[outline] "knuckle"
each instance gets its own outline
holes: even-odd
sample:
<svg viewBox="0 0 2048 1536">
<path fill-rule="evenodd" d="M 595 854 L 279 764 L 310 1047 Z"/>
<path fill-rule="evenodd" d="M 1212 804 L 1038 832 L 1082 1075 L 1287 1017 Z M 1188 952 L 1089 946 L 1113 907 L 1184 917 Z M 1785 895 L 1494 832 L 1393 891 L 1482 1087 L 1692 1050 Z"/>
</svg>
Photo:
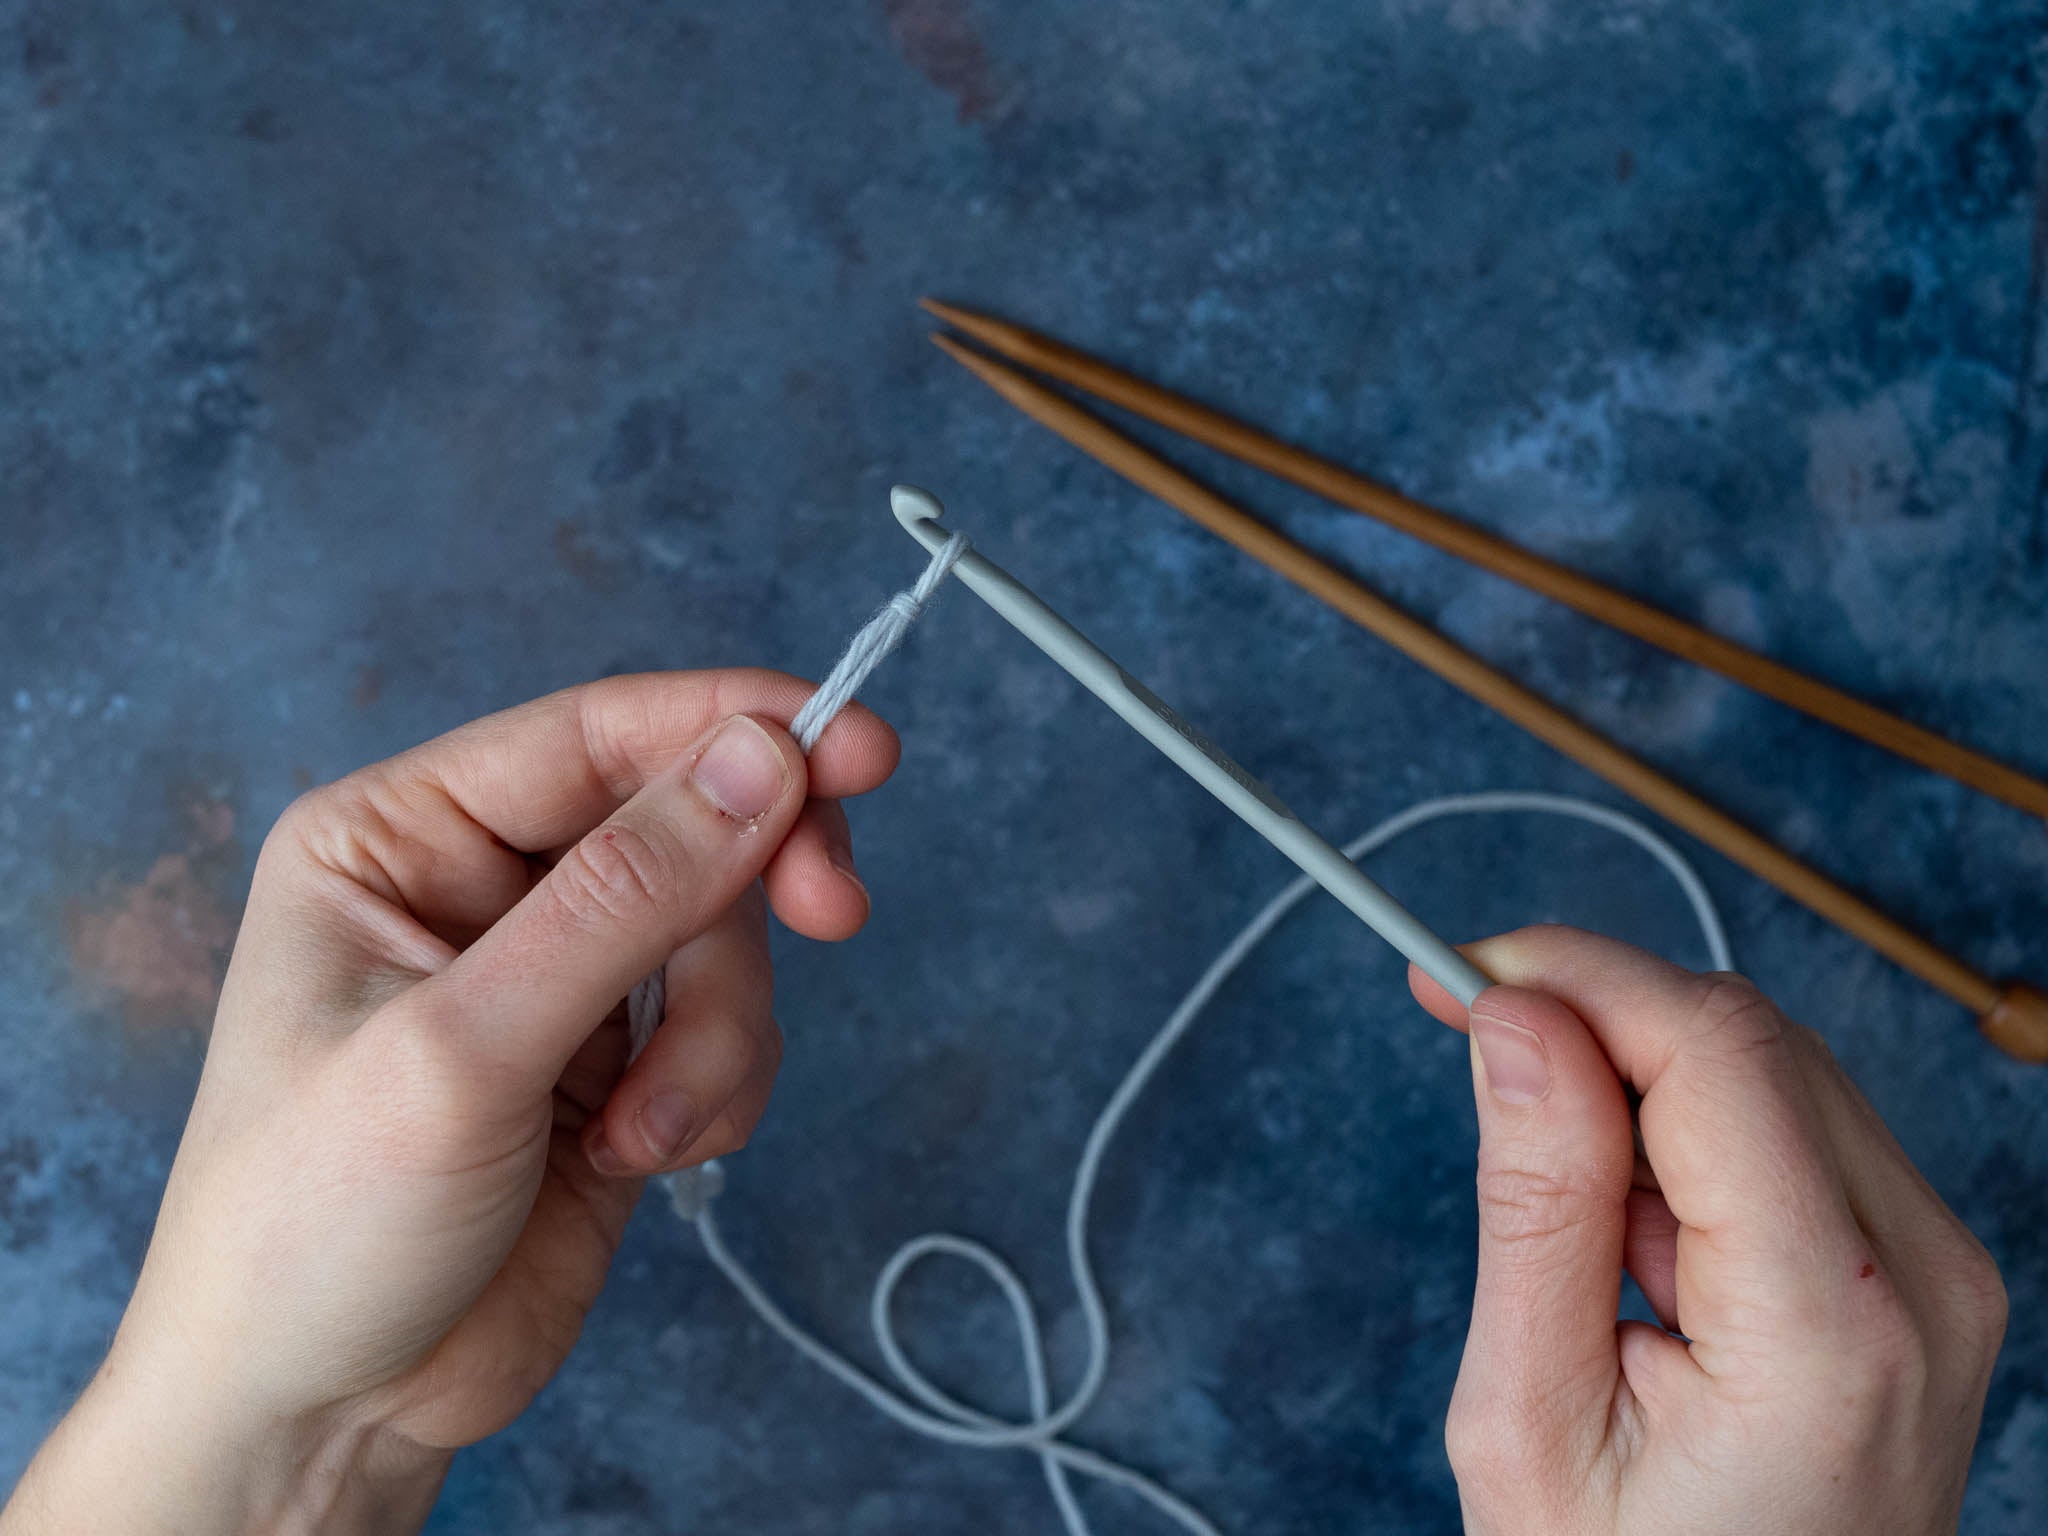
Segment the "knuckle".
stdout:
<svg viewBox="0 0 2048 1536">
<path fill-rule="evenodd" d="M 306 791 L 289 803 L 273 825 L 263 844 L 265 853 L 274 855 L 280 851 L 302 851 L 318 857 L 330 846 L 359 832 L 365 823 L 372 820 L 369 799 L 354 776 Z"/>
<path fill-rule="evenodd" d="M 1995 1345 L 2001 1341 L 2010 1318 L 2009 1294 L 1997 1265 L 1980 1245 L 1977 1250 L 1981 1263 L 1972 1266 L 1972 1303 Z"/>
<path fill-rule="evenodd" d="M 1698 991 L 1686 1032 L 1691 1039 L 1737 1054 L 1775 1048 L 1789 1043 L 1793 1027 L 1770 999 L 1750 979 L 1729 971 L 1700 976 Z"/>
<path fill-rule="evenodd" d="M 1462 1384 L 1454 1392 L 1444 1429 L 1445 1452 L 1457 1481 L 1469 1487 L 1498 1487 L 1511 1484 L 1526 1486 L 1527 1480 L 1540 1469 L 1543 1457 L 1527 1430 L 1514 1414 L 1487 1405 L 1480 1393 L 1467 1391 Z"/>
<path fill-rule="evenodd" d="M 1487 1466 L 1494 1453 L 1494 1444 L 1478 1410 L 1472 1407 L 1472 1398 L 1463 1393 L 1454 1393 L 1444 1426 L 1445 1452 L 1454 1474 L 1461 1481 L 1476 1478 Z"/>
<path fill-rule="evenodd" d="M 1994 1357 L 2002 1344 L 2009 1317 L 2009 1297 L 2001 1273 L 1988 1251 L 1967 1229 L 1962 1229 L 1960 1249 L 1954 1261 L 1946 1267 L 1941 1286 L 1947 1316 L 1966 1342 L 1987 1358 Z"/>
<path fill-rule="evenodd" d="M 1481 1166 L 1476 1183 L 1481 1228 L 1497 1244 L 1537 1244 L 1576 1229 L 1590 1217 L 1597 1195 L 1581 1177 L 1510 1165 Z"/>
<path fill-rule="evenodd" d="M 580 926 L 593 927 L 634 923 L 669 907 L 679 886 L 679 854 L 661 837 L 624 823 L 609 822 L 593 831 L 573 846 L 555 867 L 548 883 L 558 905 Z"/>
<path fill-rule="evenodd" d="M 325 819 L 325 810 L 334 797 L 338 786 L 330 784 L 302 792 L 286 805 L 271 829 L 270 840 L 289 841 L 302 837 Z"/>
<path fill-rule="evenodd" d="M 397 892 L 390 871 L 401 860 L 406 842 L 398 828 L 407 808 L 403 792 L 374 766 L 298 795 L 285 809 L 264 840 L 258 865 L 303 862 L 341 874 L 387 897 Z"/>
</svg>

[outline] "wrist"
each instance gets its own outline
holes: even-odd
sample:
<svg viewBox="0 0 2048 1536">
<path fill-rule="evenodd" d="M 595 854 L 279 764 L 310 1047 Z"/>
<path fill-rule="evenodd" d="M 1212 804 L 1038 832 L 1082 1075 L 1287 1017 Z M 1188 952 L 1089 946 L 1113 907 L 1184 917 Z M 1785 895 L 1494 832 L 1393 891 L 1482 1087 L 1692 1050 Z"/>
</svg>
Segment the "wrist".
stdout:
<svg viewBox="0 0 2048 1536">
<path fill-rule="evenodd" d="M 121 1359 L 120 1345 L 38 1453 L 0 1522 L 0 1535 L 84 1532 L 145 1536 L 193 1533 L 221 1536 L 260 1531 L 286 1536 L 345 1536 L 349 1533 L 418 1530 L 438 1495 L 451 1455 L 339 1410 L 293 1417 L 265 1415 L 234 1399 L 220 1379 L 183 1378 L 152 1363 Z"/>
</svg>

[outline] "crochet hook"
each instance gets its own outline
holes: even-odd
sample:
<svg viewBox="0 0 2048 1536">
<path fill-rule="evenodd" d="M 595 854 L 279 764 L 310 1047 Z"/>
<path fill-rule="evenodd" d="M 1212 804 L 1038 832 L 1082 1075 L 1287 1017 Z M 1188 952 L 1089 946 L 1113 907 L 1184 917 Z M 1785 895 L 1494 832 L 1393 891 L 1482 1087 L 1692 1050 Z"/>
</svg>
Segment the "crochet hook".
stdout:
<svg viewBox="0 0 2048 1536">
<path fill-rule="evenodd" d="M 1311 830 L 1267 787 L 1205 737 L 1014 577 L 970 547 L 958 556 L 951 573 L 1127 723 L 1391 945 L 1468 1007 L 1491 983 L 1484 974 L 1355 866 L 1342 852 Z M 891 491 L 891 507 L 899 523 L 933 555 L 946 546 L 950 535 L 939 525 L 944 509 L 927 491 L 900 484 Z"/>
</svg>

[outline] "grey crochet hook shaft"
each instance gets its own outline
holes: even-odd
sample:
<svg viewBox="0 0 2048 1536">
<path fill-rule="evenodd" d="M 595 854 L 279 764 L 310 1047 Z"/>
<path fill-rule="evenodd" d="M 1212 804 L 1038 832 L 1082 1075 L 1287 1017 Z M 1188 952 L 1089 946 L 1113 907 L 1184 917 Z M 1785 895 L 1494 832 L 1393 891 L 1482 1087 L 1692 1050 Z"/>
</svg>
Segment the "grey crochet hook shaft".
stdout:
<svg viewBox="0 0 2048 1536">
<path fill-rule="evenodd" d="M 1492 982 L 1366 875 L 1337 849 L 1303 824 L 1272 791 L 1215 746 L 1015 578 L 971 548 L 959 556 L 952 573 L 1099 699 L 1396 949 L 1468 1007 Z M 949 535 L 938 525 L 944 510 L 928 492 L 901 484 L 891 490 L 892 511 L 905 529 L 933 554 L 945 545 Z"/>
</svg>

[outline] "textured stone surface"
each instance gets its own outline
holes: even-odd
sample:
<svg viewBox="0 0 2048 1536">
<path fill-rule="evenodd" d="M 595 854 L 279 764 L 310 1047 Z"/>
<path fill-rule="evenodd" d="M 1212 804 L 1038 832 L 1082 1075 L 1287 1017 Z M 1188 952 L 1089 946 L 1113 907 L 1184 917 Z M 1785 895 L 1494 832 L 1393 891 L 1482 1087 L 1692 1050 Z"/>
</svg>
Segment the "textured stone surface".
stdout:
<svg viewBox="0 0 2048 1536">
<path fill-rule="evenodd" d="M 1604 789 L 1003 408 L 925 345 L 920 291 L 1015 315 L 1231 407 L 2030 768 L 2048 772 L 2048 349 L 2041 337 L 2041 4 L 1740 4 L 884 0 L 867 5 L 0 2 L 0 1217 L 0 1471 L 12 1475 L 101 1351 L 146 1238 L 256 846 L 292 793 L 489 709 L 607 670 L 747 661 L 813 671 L 917 560 L 884 506 L 892 479 L 930 484 L 983 542 L 1333 835 L 1443 788 Z M 970 600 L 955 594 L 871 690 L 907 739 L 903 772 L 856 815 L 876 921 L 843 949 L 777 939 L 789 1056 L 780 1097 L 721 1207 L 730 1239 L 798 1314 L 863 1355 L 864 1286 L 896 1241 L 941 1224 L 994 1241 L 1042 1294 L 1065 1380 L 1079 1337 L 1055 1242 L 1066 1176 L 1095 1107 L 1170 1001 L 1285 872 L 1271 854 Z M 1471 1283 L 1471 1110 L 1461 1047 L 1415 1014 L 1388 954 L 1327 905 L 1296 919 L 1233 986 L 1133 1118 L 1105 1176 L 1096 1240 L 1120 1335 L 1109 1387 L 1081 1437 L 1158 1472 L 1235 1533 L 1456 1526 L 1439 1436 Z M 647 1203 L 576 1358 L 520 1425 L 458 1461 L 435 1530 L 871 1532 L 1049 1529 L 1047 1497 L 1028 1461 L 932 1449 L 879 1422 L 751 1323 L 666 1210 Z M 1992 973 L 2048 975 L 2048 835 L 2031 823 L 1304 497 L 1189 453 L 1186 463 Z M 1922 1168 L 1999 1256 L 2015 1303 L 1970 1494 L 1971 1531 L 2048 1527 L 2048 1079 L 1985 1048 L 1957 1008 L 1707 854 L 1742 965 L 1830 1038 Z M 1421 833 L 1376 872 L 1454 934 L 1564 917 L 1699 960 L 1679 900 L 1635 853 L 1565 827 L 1473 824 Z M 911 1284 L 904 1311 L 940 1377 L 1020 1405 L 997 1304 L 956 1275 Z M 1104 1530 L 1152 1527 L 1093 1492 Z"/>
</svg>

